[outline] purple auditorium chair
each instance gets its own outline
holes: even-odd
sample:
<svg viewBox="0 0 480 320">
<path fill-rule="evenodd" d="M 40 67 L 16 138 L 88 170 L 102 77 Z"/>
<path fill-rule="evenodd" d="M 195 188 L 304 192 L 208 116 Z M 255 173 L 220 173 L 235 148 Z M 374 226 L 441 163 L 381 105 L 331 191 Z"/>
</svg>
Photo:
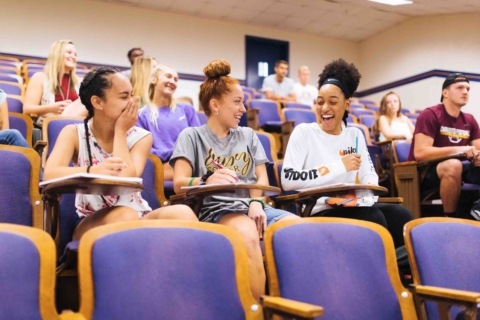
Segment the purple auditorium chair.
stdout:
<svg viewBox="0 0 480 320">
<path fill-rule="evenodd" d="M 204 112 L 200 111 L 198 111 L 196 112 L 200 125 L 203 125 L 207 123 L 208 119 Z"/>
<path fill-rule="evenodd" d="M 396 255 L 391 235 L 386 229 L 377 224 L 359 220 L 321 217 L 287 221 L 280 224 L 274 224 L 267 229 L 265 241 L 265 254 L 271 295 L 323 306 L 325 315 L 320 319 L 387 319 L 392 320 L 409 319 L 408 315 L 416 315 L 412 295 L 402 286 L 396 262 Z"/>
<path fill-rule="evenodd" d="M 375 105 L 375 102 L 371 100 L 365 99 L 360 99 L 358 100 L 360 104 L 367 105 Z"/>
<path fill-rule="evenodd" d="M 353 109 L 365 109 L 361 104 L 355 103 L 351 103 L 350 106 L 351 111 Z"/>
<path fill-rule="evenodd" d="M 2 73 L 1 68 L 0 70 L 0 81 L 3 81 L 17 83 L 21 83 L 20 79 L 15 75 L 13 74 Z"/>
<path fill-rule="evenodd" d="M 249 99 L 250 101 L 251 97 L 247 92 L 244 92 L 243 103 L 246 104 Z"/>
<path fill-rule="evenodd" d="M 7 95 L 11 95 L 24 96 L 24 86 L 17 83 L 6 81 L 0 81 L 0 89 L 2 89 Z"/>
<path fill-rule="evenodd" d="M 373 104 L 369 104 L 371 105 L 367 105 L 367 109 L 370 110 L 372 110 L 376 112 L 377 114 L 379 111 L 380 107 Z"/>
<path fill-rule="evenodd" d="M 21 96 L 9 95 L 8 95 L 6 101 L 7 99 L 7 107 L 9 112 L 19 113 L 23 113 L 23 105 L 22 98 Z"/>
<path fill-rule="evenodd" d="M 310 110 L 298 109 L 283 109 L 282 111 L 286 120 L 289 121 L 295 121 L 294 125 L 295 127 L 303 123 L 315 123 L 317 122 L 317 118 L 316 113 Z"/>
<path fill-rule="evenodd" d="M 39 191 L 40 169 L 40 157 L 33 149 L 14 146 L 0 145 L 0 165 L 1 169 L 0 180 L 0 222 L 30 226 L 41 229 L 44 229 L 43 206 Z"/>
<path fill-rule="evenodd" d="M 256 134 L 260 141 L 269 161 L 269 162 L 266 166 L 269 181 L 269 185 L 275 185 L 275 176 L 273 168 L 274 164 L 278 159 L 277 154 L 275 141 L 274 137 L 270 134 L 265 132 L 257 131 L 256 130 Z"/>
<path fill-rule="evenodd" d="M 43 129 L 44 139 L 47 143 L 46 150 L 47 148 L 47 157 L 49 156 L 62 129 L 66 126 L 70 124 L 75 124 L 84 122 L 82 117 L 77 117 L 53 116 L 45 118 L 43 125 Z"/>
<path fill-rule="evenodd" d="M 244 93 L 248 93 L 249 94 L 251 99 L 254 99 L 255 98 L 256 90 L 252 88 L 248 87 L 243 87 L 242 85 L 242 89 Z"/>
<path fill-rule="evenodd" d="M 0 73 L 8 74 L 19 75 L 19 73 L 17 69 L 9 67 L 0 67 Z"/>
<path fill-rule="evenodd" d="M 65 270 L 75 269 L 76 256 L 78 249 L 79 241 L 72 241 L 74 229 L 72 227 L 76 217 L 75 198 L 75 194 L 63 194 L 59 205 L 60 207 L 59 228 L 59 243 L 56 251 L 63 255 L 60 258 L 60 266 L 58 270 L 59 273 Z M 147 159 L 145 167 L 141 177 L 143 181 L 144 189 L 141 193 L 143 199 L 147 201 L 152 210 L 167 206 L 171 203 L 166 198 L 164 193 L 163 174 L 163 168 L 161 160 L 157 156 L 150 154 Z"/>
<path fill-rule="evenodd" d="M 450 303 L 456 299 L 462 302 L 461 294 L 478 296 L 480 292 L 480 267 L 478 263 L 480 255 L 480 223 L 461 219 L 443 218 L 424 218 L 413 220 L 406 225 L 405 232 L 405 243 L 409 253 L 408 257 L 412 268 L 412 274 L 415 286 L 428 286 L 441 289 L 452 289 Z M 466 316 L 458 306 L 450 308 L 450 319 L 478 319 L 477 302 L 469 303 L 470 318 Z M 428 319 L 439 319 L 438 311 L 435 305 L 429 301 L 425 305 Z"/>
<path fill-rule="evenodd" d="M 15 63 L 11 63 L 3 61 L 0 61 L 0 67 L 6 67 L 17 68 L 17 65 Z"/>
<path fill-rule="evenodd" d="M 406 114 L 410 113 L 410 110 L 406 109 L 403 109 L 402 107 L 401 112 L 403 115 L 408 115 Z"/>
<path fill-rule="evenodd" d="M 263 297 L 261 306 L 252 296 L 248 279 L 248 260 L 243 238 L 237 231 L 222 225 L 169 220 L 152 220 L 150 221 L 137 221 L 101 226 L 86 233 L 82 238 L 79 250 L 79 285 L 82 293 L 79 314 L 87 319 L 198 319 L 264 319 L 264 312 L 277 313 L 270 303 L 271 299 L 282 299 L 278 301 L 278 306 L 289 313 L 285 316 L 298 318 L 298 314 L 294 315 L 284 304 L 282 298 Z M 311 311 L 307 318 L 312 319 L 324 313 L 321 308 L 310 305 Z"/>
<path fill-rule="evenodd" d="M 407 118 L 411 119 L 415 119 L 415 120 L 417 119 L 419 115 L 418 114 L 414 114 L 410 113 L 406 115 L 407 117 Z"/>
<path fill-rule="evenodd" d="M 31 148 L 32 144 L 33 121 L 30 116 L 23 114 L 17 113 L 13 113 L 9 112 L 9 128 L 18 130 L 22 135 L 30 146 Z"/>
<path fill-rule="evenodd" d="M 373 110 L 363 109 L 350 109 L 350 112 L 358 118 L 362 115 L 375 115 L 375 112 Z"/>
<path fill-rule="evenodd" d="M 34 74 L 39 72 L 43 72 L 45 70 L 43 69 L 39 69 L 31 68 L 33 69 L 28 69 L 27 75 L 28 73 L 28 78 L 34 77 L 33 76 Z"/>
<path fill-rule="evenodd" d="M 348 114 L 347 123 L 356 123 L 358 122 L 357 117 L 353 115 L 350 113 Z"/>
<path fill-rule="evenodd" d="M 286 102 L 288 103 L 285 103 L 285 108 L 305 109 L 311 111 L 313 111 L 311 106 L 303 104 L 290 102 Z M 312 104 L 313 106 L 313 102 L 312 100 Z"/>
<path fill-rule="evenodd" d="M 394 163 L 400 163 L 405 162 L 409 159 L 408 158 L 411 146 L 411 142 L 403 141 L 399 140 L 401 141 L 394 141 L 393 146 Z"/>
<path fill-rule="evenodd" d="M 361 115 L 359 118 L 359 122 L 364 125 L 368 128 L 370 134 L 370 138 L 374 141 L 376 140 L 375 137 L 375 129 L 377 118 L 376 116 L 372 115 Z"/>
<path fill-rule="evenodd" d="M 28 320 L 33 319 L 60 319 L 55 307 L 55 248 L 53 239 L 46 233 L 37 229 L 28 227 L 1 223 L 0 228 L 0 256 L 2 257 L 0 267 L 0 290 L 3 296 L 0 306 L 0 314 L 2 319 Z"/>
</svg>

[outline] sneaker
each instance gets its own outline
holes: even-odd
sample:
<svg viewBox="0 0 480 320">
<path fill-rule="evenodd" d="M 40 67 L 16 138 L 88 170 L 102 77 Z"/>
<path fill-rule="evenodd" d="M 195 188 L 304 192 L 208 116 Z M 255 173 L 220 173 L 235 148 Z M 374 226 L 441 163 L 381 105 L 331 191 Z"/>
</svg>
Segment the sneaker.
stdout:
<svg viewBox="0 0 480 320">
<path fill-rule="evenodd" d="M 472 205 L 470 213 L 476 220 L 480 220 L 480 199 L 473 202 L 473 207 Z"/>
</svg>

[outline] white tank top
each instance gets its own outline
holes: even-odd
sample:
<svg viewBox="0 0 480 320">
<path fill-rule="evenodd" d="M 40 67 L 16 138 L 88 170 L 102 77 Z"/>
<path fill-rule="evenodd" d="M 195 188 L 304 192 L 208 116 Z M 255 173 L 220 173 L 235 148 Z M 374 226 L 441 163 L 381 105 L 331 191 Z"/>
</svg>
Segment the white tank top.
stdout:
<svg viewBox="0 0 480 320">
<path fill-rule="evenodd" d="M 402 121 L 392 121 L 390 125 L 390 130 L 391 130 L 393 134 L 402 134 L 406 136 L 407 138 L 412 136 L 410 129 L 407 122 L 404 115 L 403 117 L 402 115 Z M 387 140 L 383 134 L 384 133 L 380 133 L 379 137 L 379 141 L 383 141 Z"/>
<path fill-rule="evenodd" d="M 135 193 L 124 195 L 103 195 L 103 200 L 101 195 L 76 194 L 75 204 L 79 217 L 83 218 L 103 208 L 117 206 L 127 206 L 137 211 L 140 217 L 152 211 L 146 200 L 142 199 L 140 191 Z M 76 124 L 79 142 L 78 160 L 74 167 L 86 167 L 90 165 L 86 140 L 85 129 L 83 122 L 82 124 Z M 97 142 L 90 129 L 90 122 L 88 126 L 89 132 L 89 141 L 92 159 L 92 166 L 98 165 L 106 159 L 111 157 L 112 155 L 106 152 Z M 129 150 L 135 145 L 135 143 L 145 136 L 150 133 L 142 128 L 136 127 L 132 127 L 127 133 L 127 143 Z"/>
</svg>

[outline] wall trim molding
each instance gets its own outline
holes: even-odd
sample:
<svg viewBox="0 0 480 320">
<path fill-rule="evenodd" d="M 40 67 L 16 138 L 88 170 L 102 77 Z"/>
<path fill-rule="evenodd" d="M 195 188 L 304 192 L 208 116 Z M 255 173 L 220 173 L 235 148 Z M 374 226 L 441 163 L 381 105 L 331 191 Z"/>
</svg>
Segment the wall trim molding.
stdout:
<svg viewBox="0 0 480 320">
<path fill-rule="evenodd" d="M 412 83 L 429 78 L 433 77 L 437 77 L 446 78 L 450 74 L 459 72 L 457 71 L 443 70 L 437 69 L 429 71 L 395 81 L 382 85 L 361 91 L 357 91 L 354 95 L 354 97 L 362 97 L 374 94 L 380 92 L 393 89 L 397 87 Z M 476 82 L 480 82 L 480 74 L 475 73 L 461 72 L 463 74 L 471 81 Z"/>
</svg>

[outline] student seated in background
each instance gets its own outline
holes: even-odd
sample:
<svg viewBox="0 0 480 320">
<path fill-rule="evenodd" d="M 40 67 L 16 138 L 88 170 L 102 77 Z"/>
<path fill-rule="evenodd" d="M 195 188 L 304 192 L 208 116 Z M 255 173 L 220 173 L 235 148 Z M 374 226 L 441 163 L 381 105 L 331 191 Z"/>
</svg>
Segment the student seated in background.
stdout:
<svg viewBox="0 0 480 320">
<path fill-rule="evenodd" d="M 301 66 L 298 71 L 298 75 L 299 83 L 294 83 L 294 92 L 298 103 L 310 106 L 314 106 L 317 96 L 318 90 L 315 86 L 308 84 L 310 76 L 310 69 L 306 66 Z"/>
<path fill-rule="evenodd" d="M 153 70 L 157 65 L 156 58 L 144 57 L 143 56 L 136 59 L 132 67 L 130 81 L 132 85 L 133 91 L 133 96 L 140 96 L 140 109 L 149 104 L 148 92 Z"/>
<path fill-rule="evenodd" d="M 288 71 L 288 62 L 282 60 L 278 60 L 275 64 L 274 70 L 275 74 L 270 75 L 265 78 L 263 82 L 262 90 L 264 93 L 266 98 L 269 99 L 281 102 L 295 102 L 296 100 L 294 86 L 294 81 L 287 77 Z"/>
<path fill-rule="evenodd" d="M 54 43 L 51 47 L 46 63 L 44 72 L 37 72 L 31 78 L 28 84 L 25 95 L 25 102 L 23 108 L 23 113 L 28 114 L 36 114 L 38 117 L 36 124 L 41 125 L 45 117 L 53 115 L 86 115 L 87 111 L 78 98 L 78 90 L 80 82 L 76 74 L 77 53 L 73 42 L 69 40 L 61 40 Z"/>
<path fill-rule="evenodd" d="M 85 173 L 100 174 L 123 177 L 140 177 L 144 169 L 152 142 L 152 136 L 147 131 L 133 126 L 137 121 L 139 97 L 132 98 L 132 88 L 128 78 L 121 74 L 117 69 L 109 67 L 100 67 L 87 74 L 81 85 L 79 94 L 82 101 L 88 111 L 88 115 L 83 124 L 68 125 L 61 132 L 45 167 L 45 180 L 53 179 L 77 173 Z M 191 209 L 183 205 L 165 207 L 153 211 L 145 200 L 141 196 L 140 192 L 123 195 L 97 195 L 77 194 L 75 203 L 79 219 L 75 220 L 73 239 L 77 240 L 88 230 L 94 227 L 110 223 L 142 219 L 176 219 L 197 221 L 196 217 Z M 68 167 L 71 160 L 75 167 Z"/>
<path fill-rule="evenodd" d="M 423 110 L 418 117 L 408 161 L 421 161 L 462 152 L 471 160 L 471 164 L 463 164 L 460 160 L 454 159 L 446 160 L 430 167 L 421 184 L 421 190 L 426 191 L 440 187 L 440 195 L 445 216 L 457 216 L 457 206 L 459 201 L 462 181 L 469 183 L 480 184 L 480 158 L 479 154 L 480 146 L 480 128 L 473 115 L 460 111 L 468 102 L 470 87 L 469 80 L 463 74 L 457 73 L 448 76 L 443 83 L 442 89 L 441 104 Z M 472 209 L 471 213 L 474 218 L 480 220 L 480 204 L 476 204 Z"/>
<path fill-rule="evenodd" d="M 378 125 L 378 129 L 380 133 L 379 137 L 379 141 L 401 139 L 412 140 L 415 128 L 410 119 L 402 114 L 401 109 L 401 102 L 399 96 L 393 92 L 389 92 L 382 98 L 379 112 Z"/>
<path fill-rule="evenodd" d="M 23 147 L 27 148 L 31 147 L 29 145 L 22 135 L 18 130 L 9 128 L 9 120 L 7 104 L 6 99 L 7 95 L 4 91 L 0 89 L 0 144 L 5 145 L 10 145 Z"/>
<path fill-rule="evenodd" d="M 208 123 L 200 127 L 185 129 L 179 136 L 170 162 L 174 170 L 174 187 L 176 193 L 181 193 L 183 186 L 218 184 L 230 184 L 238 181 L 268 185 L 268 178 L 265 164 L 268 160 L 261 144 L 254 131 L 247 127 L 239 127 L 240 118 L 246 111 L 243 102 L 243 91 L 237 80 L 229 76 L 231 68 L 229 63 L 223 60 L 214 60 L 203 69 L 207 79 L 201 84 L 199 97 L 200 103 L 208 118 Z M 257 300 L 265 291 L 265 273 L 259 241 L 268 225 L 280 221 L 300 218 L 289 212 L 272 208 L 264 203 L 261 190 L 237 190 L 234 194 L 230 193 L 208 197 L 200 213 L 199 221 L 217 223 L 233 227 L 241 233 L 246 242 L 250 269 L 249 268 L 250 281 L 253 295 Z"/>
<path fill-rule="evenodd" d="M 166 66 L 160 66 L 153 69 L 148 92 L 148 106 L 140 110 L 138 119 L 137 126 L 151 132 L 153 137 L 153 144 L 150 153 L 159 157 L 164 164 L 164 180 L 173 180 L 173 169 L 168 162 L 173 153 L 176 141 L 180 133 L 186 128 L 200 126 L 194 107 L 185 103 L 177 102 L 173 97 L 178 84 L 178 74 L 174 69 Z"/>
<path fill-rule="evenodd" d="M 144 52 L 142 48 L 138 47 L 134 48 L 133 48 L 128 51 L 127 56 L 131 66 L 133 67 L 134 63 L 136 59 L 143 56 L 144 54 Z M 129 78 L 131 78 L 131 74 L 132 70 L 130 69 L 122 71 L 123 74 Z"/>
<path fill-rule="evenodd" d="M 378 177 L 373 166 L 362 132 L 354 128 L 347 127 L 348 110 L 350 106 L 350 100 L 358 86 L 361 75 L 355 66 L 339 59 L 325 66 L 319 78 L 319 88 L 317 102 L 317 113 L 320 119 L 320 124 L 315 123 L 301 124 L 295 128 L 290 138 L 284 161 L 281 179 L 283 188 L 287 190 L 296 190 L 314 187 L 326 186 L 339 183 L 354 183 L 378 185 Z M 406 208 L 396 204 L 374 203 L 368 191 L 361 191 L 370 199 L 373 206 L 363 207 L 340 207 L 334 208 L 325 202 L 325 199 L 319 199 L 312 212 L 316 216 L 341 217 L 365 220 L 377 223 L 388 229 L 392 236 L 396 247 L 404 245 L 403 234 L 403 225 L 412 219 L 412 215 Z"/>
</svg>

